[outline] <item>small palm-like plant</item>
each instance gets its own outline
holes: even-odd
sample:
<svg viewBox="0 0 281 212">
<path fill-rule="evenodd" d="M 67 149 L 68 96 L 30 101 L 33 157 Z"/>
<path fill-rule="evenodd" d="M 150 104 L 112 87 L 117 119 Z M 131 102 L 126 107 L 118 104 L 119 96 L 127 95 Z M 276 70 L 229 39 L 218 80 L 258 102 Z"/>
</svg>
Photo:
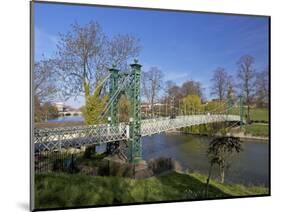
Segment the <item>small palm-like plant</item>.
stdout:
<svg viewBox="0 0 281 212">
<path fill-rule="evenodd" d="M 224 183 L 225 173 L 225 169 L 230 166 L 231 160 L 231 159 L 235 153 L 236 154 L 242 151 L 243 150 L 242 145 L 242 143 L 239 138 L 230 136 L 232 137 L 217 137 L 212 140 L 209 145 L 209 147 L 207 151 L 207 155 L 209 159 L 210 165 L 209 174 L 207 180 L 206 191 L 206 195 L 208 195 L 208 190 L 209 182 L 211 177 L 212 169 L 214 165 L 218 165 L 220 173 L 220 179 L 221 183 Z"/>
</svg>

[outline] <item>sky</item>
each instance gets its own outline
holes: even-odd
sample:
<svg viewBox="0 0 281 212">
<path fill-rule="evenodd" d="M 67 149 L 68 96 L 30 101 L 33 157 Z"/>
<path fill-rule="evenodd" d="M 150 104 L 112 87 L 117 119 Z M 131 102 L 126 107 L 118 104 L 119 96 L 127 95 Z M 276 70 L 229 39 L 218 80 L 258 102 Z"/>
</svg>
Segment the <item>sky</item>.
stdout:
<svg viewBox="0 0 281 212">
<path fill-rule="evenodd" d="M 183 12 L 135 9 L 115 8 L 88 6 L 57 4 L 35 3 L 34 11 L 35 35 L 35 61 L 42 59 L 42 55 L 46 58 L 54 56 L 56 49 L 56 44 L 59 39 L 59 33 L 67 33 L 70 29 L 70 25 L 76 22 L 81 25 L 86 24 L 91 21 L 97 21 L 102 27 L 104 32 L 110 37 L 120 34 L 130 34 L 140 39 L 141 46 L 141 50 L 139 58 L 139 63 L 143 65 L 142 70 L 146 71 L 153 66 L 157 66 L 164 74 L 164 80 L 171 80 L 180 85 L 187 80 L 196 80 L 202 83 L 205 93 L 206 98 L 211 98 L 210 94 L 211 80 L 213 71 L 218 67 L 224 67 L 229 74 L 236 76 L 237 70 L 237 61 L 243 55 L 247 54 L 251 55 L 255 58 L 255 62 L 254 66 L 256 71 L 260 71 L 268 67 L 268 56 L 269 52 L 268 39 L 268 17 L 246 16 Z M 65 103 L 76 108 L 81 106 L 84 102 L 83 98 L 76 99 L 72 98 Z"/>
</svg>

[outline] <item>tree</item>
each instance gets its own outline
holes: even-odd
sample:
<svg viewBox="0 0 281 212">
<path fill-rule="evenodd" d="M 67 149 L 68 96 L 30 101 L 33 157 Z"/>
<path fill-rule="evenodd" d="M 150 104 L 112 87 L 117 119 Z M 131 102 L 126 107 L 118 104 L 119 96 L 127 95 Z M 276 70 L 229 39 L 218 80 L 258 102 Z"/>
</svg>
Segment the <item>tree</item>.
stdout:
<svg viewBox="0 0 281 212">
<path fill-rule="evenodd" d="M 220 173 L 221 183 L 224 183 L 225 175 L 225 169 L 230 166 L 231 160 L 235 153 L 238 153 L 242 151 L 242 143 L 239 138 L 233 137 L 218 137 L 213 139 L 210 143 L 207 151 L 207 155 L 209 159 L 210 165 L 209 173 L 208 176 L 207 180 L 206 193 L 208 193 L 208 187 L 212 172 L 212 169 L 214 165 L 218 165 Z"/>
<path fill-rule="evenodd" d="M 164 76 L 161 70 L 156 67 L 151 67 L 149 71 L 145 72 L 142 73 L 142 77 L 141 79 L 142 85 L 142 89 L 143 95 L 147 101 L 151 106 L 151 111 L 153 117 L 154 115 L 154 104 L 157 99 L 159 96 L 160 91 L 162 87 L 163 79 Z"/>
<path fill-rule="evenodd" d="M 57 118 L 59 115 L 57 108 L 58 107 L 56 107 L 49 102 L 45 102 L 42 106 L 43 115 L 42 119 L 43 118 L 46 120 Z"/>
<path fill-rule="evenodd" d="M 167 98 L 167 99 L 171 96 L 171 92 L 173 87 L 177 85 L 173 82 L 174 81 L 169 80 L 165 82 L 164 85 L 165 98 Z"/>
<path fill-rule="evenodd" d="M 60 71 L 63 94 L 65 98 L 76 97 L 81 95 L 85 97 L 85 104 L 90 103 L 91 105 L 94 99 L 98 100 L 97 97 L 89 98 L 93 95 L 101 95 L 105 92 L 102 92 L 105 87 L 99 86 L 100 89 L 96 94 L 94 90 L 97 86 L 108 73 L 106 69 L 114 64 L 117 69 L 122 68 L 127 65 L 127 61 L 138 55 L 140 50 L 138 40 L 129 35 L 119 35 L 110 39 L 106 36 L 101 27 L 97 22 L 92 21 L 84 26 L 82 26 L 76 23 L 71 26 L 71 30 L 65 34 L 60 34 L 60 39 L 56 49 L 58 50 L 57 57 L 57 65 Z M 90 117 L 86 120 L 97 120 Z M 90 113 L 84 112 L 85 116 Z M 86 111 L 88 110 L 86 105 Z"/>
<path fill-rule="evenodd" d="M 181 87 L 181 92 L 182 96 L 195 95 L 199 96 L 202 100 L 203 96 L 203 89 L 200 82 L 195 81 L 191 80 L 187 80 L 189 81 L 184 82 Z"/>
<path fill-rule="evenodd" d="M 233 79 L 231 75 L 229 75 L 228 80 L 227 96 L 227 98 L 226 96 L 228 102 L 230 105 L 231 107 L 234 104 L 237 99 L 236 92 L 234 88 L 234 86 Z"/>
<path fill-rule="evenodd" d="M 120 122 L 127 122 L 129 121 L 129 117 L 130 105 L 129 101 L 125 95 L 122 95 L 120 98 L 118 105 L 119 119 Z"/>
<path fill-rule="evenodd" d="M 184 96 L 182 94 L 181 87 L 177 85 L 174 85 L 170 87 L 168 91 L 168 94 L 167 99 L 170 101 L 172 101 L 177 104 L 179 100 L 183 98 Z"/>
<path fill-rule="evenodd" d="M 108 57 L 109 65 L 110 65 L 114 64 L 118 69 L 123 70 L 128 70 L 129 66 L 128 61 L 132 58 L 136 58 L 139 54 L 141 48 L 139 44 L 139 39 L 136 38 L 127 34 L 125 35 L 120 35 L 120 34 L 114 37 L 109 41 L 108 50 Z"/>
<path fill-rule="evenodd" d="M 58 91 L 57 82 L 58 75 L 56 73 L 55 68 L 55 64 L 53 59 L 42 59 L 34 64 L 33 80 L 34 96 L 36 96 L 37 99 L 38 97 L 39 102 L 44 102 L 53 100 L 55 98 Z"/>
<path fill-rule="evenodd" d="M 211 81 L 213 84 L 211 88 L 211 95 L 213 95 L 217 97 L 221 101 L 226 99 L 227 95 L 227 91 L 229 87 L 229 76 L 227 72 L 226 72 L 224 68 L 219 67 L 215 70 L 214 70 L 212 79 L 211 80 Z"/>
<path fill-rule="evenodd" d="M 35 94 L 34 99 L 34 120 L 35 122 L 39 122 L 43 120 L 44 113 L 39 99 Z"/>
<path fill-rule="evenodd" d="M 202 107 L 201 98 L 199 96 L 195 95 L 188 95 L 182 99 L 181 109 L 184 114 L 191 113 L 195 113 L 200 112 L 202 111 Z"/>
<path fill-rule="evenodd" d="M 58 76 L 55 69 L 55 64 L 53 59 L 43 59 L 34 63 L 33 78 L 33 88 L 35 116 L 35 122 L 39 122 L 43 120 L 45 118 L 44 116 L 45 112 L 42 106 L 43 104 L 53 100 L 57 97 L 58 92 L 58 88 L 57 81 Z"/>
<path fill-rule="evenodd" d="M 252 56 L 248 55 L 245 55 L 241 57 L 237 63 L 238 67 L 238 78 L 240 81 L 239 88 L 240 86 L 242 96 L 244 96 L 247 107 L 247 121 L 250 122 L 250 104 L 252 103 L 254 91 L 254 80 L 255 72 L 253 66 L 254 62 L 254 58 Z"/>
<path fill-rule="evenodd" d="M 100 93 L 102 88 L 101 86 L 97 88 L 93 94 L 94 95 L 89 95 L 90 90 L 89 87 L 85 86 L 86 90 L 85 89 L 86 97 L 86 103 L 84 107 L 82 112 L 85 118 L 85 123 L 89 125 L 94 124 L 98 124 L 103 122 L 105 120 L 100 119 L 100 115 L 105 106 L 107 101 L 108 101 L 108 96 L 106 96 L 100 97 Z"/>
<path fill-rule="evenodd" d="M 181 85 L 183 86 L 179 86 L 174 83 L 171 81 L 167 81 L 165 87 L 165 95 L 166 93 L 165 99 L 168 100 L 169 103 L 172 103 L 172 106 L 180 109 L 181 106 L 180 105 L 183 98 L 189 95 L 195 95 L 200 97 L 202 101 L 203 97 L 203 89 L 201 83 L 196 81 L 190 80 L 188 80 Z"/>
<path fill-rule="evenodd" d="M 268 107 L 269 89 L 269 80 L 268 75 L 269 77 L 268 70 L 266 69 L 260 72 L 256 73 L 256 78 L 255 83 L 256 89 L 255 93 L 257 106 L 260 107 Z"/>
</svg>

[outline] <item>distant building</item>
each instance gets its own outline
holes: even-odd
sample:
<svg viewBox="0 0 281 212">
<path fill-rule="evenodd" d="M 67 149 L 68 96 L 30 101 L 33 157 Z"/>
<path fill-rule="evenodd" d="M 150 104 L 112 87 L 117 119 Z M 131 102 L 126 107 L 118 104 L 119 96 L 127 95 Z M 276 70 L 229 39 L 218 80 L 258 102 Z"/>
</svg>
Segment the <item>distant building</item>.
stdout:
<svg viewBox="0 0 281 212">
<path fill-rule="evenodd" d="M 142 105 L 141 103 L 141 108 L 144 109 L 151 109 L 151 104 L 143 103 Z"/>
<path fill-rule="evenodd" d="M 55 103 L 54 104 L 56 108 L 57 108 L 58 112 L 64 112 L 65 108 L 64 103 L 62 102 L 57 102 Z"/>
</svg>

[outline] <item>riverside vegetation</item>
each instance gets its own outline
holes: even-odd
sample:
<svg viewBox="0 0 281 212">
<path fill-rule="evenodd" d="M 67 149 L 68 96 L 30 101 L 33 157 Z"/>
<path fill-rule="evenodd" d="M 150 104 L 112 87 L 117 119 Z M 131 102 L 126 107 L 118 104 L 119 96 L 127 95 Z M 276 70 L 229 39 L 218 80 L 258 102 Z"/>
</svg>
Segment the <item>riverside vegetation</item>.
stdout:
<svg viewBox="0 0 281 212">
<path fill-rule="evenodd" d="M 75 159 L 73 164 L 67 168 L 59 169 L 61 167 L 59 163 L 64 161 L 53 160 L 51 169 L 39 172 L 35 176 L 35 202 L 36 208 L 50 208 L 65 207 L 90 206 L 118 204 L 145 203 L 160 201 L 174 201 L 233 197 L 237 196 L 264 195 L 268 194 L 268 188 L 261 186 L 248 186 L 237 184 L 220 183 L 217 179 L 210 179 L 208 186 L 208 192 L 206 196 L 207 176 L 196 172 L 185 172 L 173 161 L 172 166 L 168 158 L 160 158 L 148 161 L 148 165 L 153 172 L 150 177 L 143 179 L 133 179 L 130 175 L 129 163 L 121 165 L 114 163 L 110 165 L 110 170 L 107 170 L 104 161 L 106 154 L 98 154 L 92 155 L 87 151 Z"/>
</svg>

